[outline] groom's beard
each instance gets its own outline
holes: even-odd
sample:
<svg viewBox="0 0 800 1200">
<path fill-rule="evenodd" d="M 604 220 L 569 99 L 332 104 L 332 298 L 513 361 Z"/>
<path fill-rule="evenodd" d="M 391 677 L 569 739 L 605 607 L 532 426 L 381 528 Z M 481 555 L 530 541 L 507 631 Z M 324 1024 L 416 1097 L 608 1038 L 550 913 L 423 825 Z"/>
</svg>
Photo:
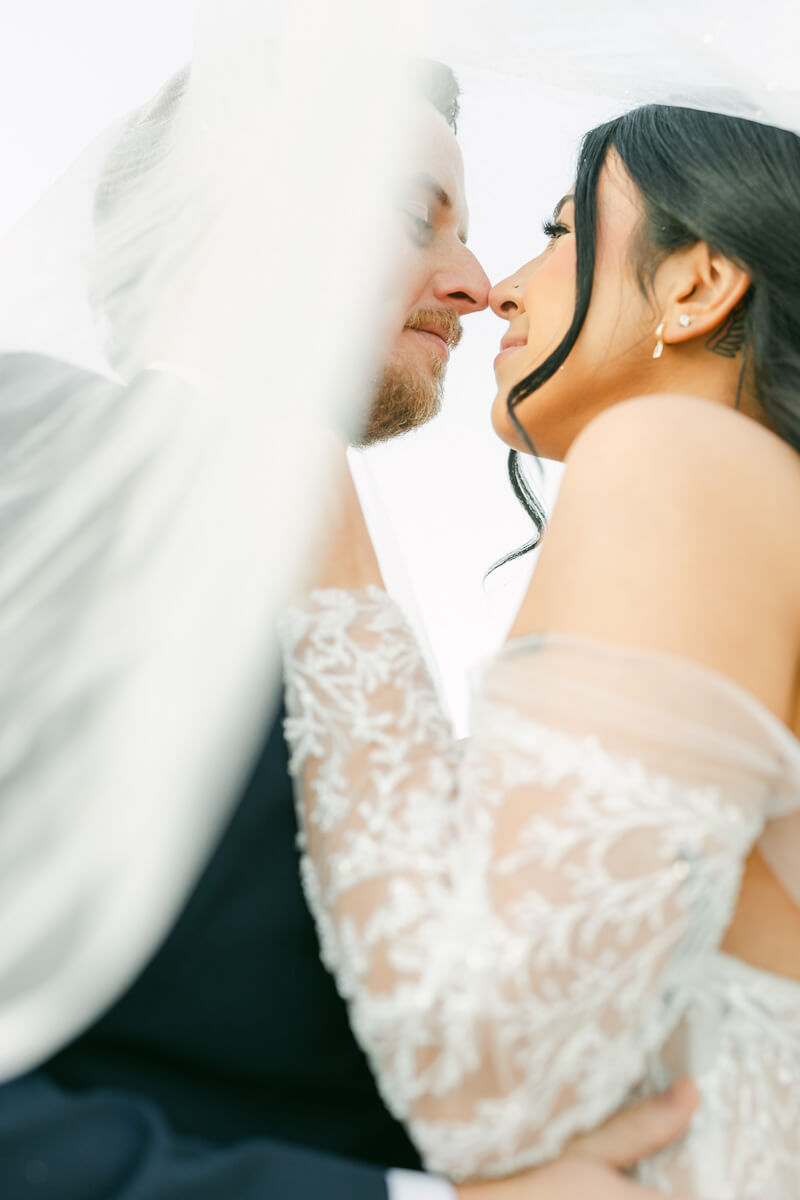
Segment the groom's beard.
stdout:
<svg viewBox="0 0 800 1200">
<path fill-rule="evenodd" d="M 446 362 L 440 360 L 434 364 L 433 370 L 411 372 L 398 366 L 388 366 L 379 383 L 365 429 L 355 444 L 365 446 L 389 440 L 423 425 L 435 417 L 441 408 Z"/>
<path fill-rule="evenodd" d="M 390 361 L 376 387 L 373 404 L 361 437 L 355 441 L 354 445 L 365 446 L 389 440 L 415 429 L 433 419 L 441 409 L 447 361 L 434 355 L 428 368 L 412 367 Z M 442 332 L 452 349 L 461 341 L 462 331 L 457 315 L 449 311 L 437 310 L 436 315 Z M 426 312 L 414 313 L 408 324 L 409 328 L 423 328 L 430 314 Z"/>
</svg>

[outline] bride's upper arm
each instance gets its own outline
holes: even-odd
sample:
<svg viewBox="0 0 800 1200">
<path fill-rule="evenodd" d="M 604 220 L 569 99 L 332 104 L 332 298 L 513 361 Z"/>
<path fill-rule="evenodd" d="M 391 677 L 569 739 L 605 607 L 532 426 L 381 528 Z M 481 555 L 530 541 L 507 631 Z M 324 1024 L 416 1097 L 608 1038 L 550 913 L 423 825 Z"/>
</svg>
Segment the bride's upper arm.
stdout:
<svg viewBox="0 0 800 1200">
<path fill-rule="evenodd" d="M 530 585 L 510 637 L 536 632 L 572 633 L 671 653 L 699 661 L 737 680 L 785 720 L 792 709 L 800 606 L 800 573 L 796 530 L 800 527 L 800 460 L 792 449 L 747 417 L 712 402 L 689 396 L 650 396 L 621 403 L 591 422 L 571 447 L 564 479 Z"/>
</svg>

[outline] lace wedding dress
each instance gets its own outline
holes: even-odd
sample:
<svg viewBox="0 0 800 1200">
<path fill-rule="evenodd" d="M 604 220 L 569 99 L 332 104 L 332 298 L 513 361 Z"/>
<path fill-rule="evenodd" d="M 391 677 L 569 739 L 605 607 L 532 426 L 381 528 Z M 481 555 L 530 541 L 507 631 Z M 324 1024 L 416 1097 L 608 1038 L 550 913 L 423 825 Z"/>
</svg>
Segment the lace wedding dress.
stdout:
<svg viewBox="0 0 800 1200">
<path fill-rule="evenodd" d="M 293 774 L 297 775 L 306 892 L 318 922 L 324 957 L 350 1007 L 351 1019 L 392 1112 L 407 1124 L 429 1167 L 456 1178 L 503 1174 L 549 1159 L 577 1132 L 594 1126 L 626 1101 L 690 1072 L 700 1085 L 703 1101 L 686 1140 L 638 1167 L 638 1180 L 664 1191 L 720 1200 L 789 1200 L 800 1192 L 800 985 L 746 965 L 718 950 L 736 902 L 744 860 L 753 846 L 777 846 L 799 873 L 800 744 L 772 715 L 733 682 L 688 661 L 567 636 L 535 636 L 512 642 L 489 664 L 475 690 L 471 740 L 462 747 L 454 740 L 412 632 L 396 605 L 377 587 L 361 592 L 319 591 L 287 615 L 282 629 Z"/>
</svg>

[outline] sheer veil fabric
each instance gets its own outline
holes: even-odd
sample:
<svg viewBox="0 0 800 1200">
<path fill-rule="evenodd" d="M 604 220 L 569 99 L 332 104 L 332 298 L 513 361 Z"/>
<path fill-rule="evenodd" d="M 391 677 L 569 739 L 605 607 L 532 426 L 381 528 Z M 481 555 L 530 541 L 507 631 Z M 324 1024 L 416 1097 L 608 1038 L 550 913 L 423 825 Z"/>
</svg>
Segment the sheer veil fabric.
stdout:
<svg viewBox="0 0 800 1200">
<path fill-rule="evenodd" d="M 25 1071 L 69 1040 L 126 986 L 163 936 L 222 829 L 276 694 L 275 618 L 295 575 L 320 496 L 311 426 L 342 422 L 363 408 L 391 307 L 384 295 L 394 217 L 393 182 L 406 140 L 408 55 L 398 55 L 413 24 L 413 3 L 395 17 L 357 0 L 341 5 L 210 0 L 199 5 L 192 63 L 137 112 L 116 118 L 0 246 L 0 519 L 3 547 L 0 590 L 0 1077 Z"/>
<path fill-rule="evenodd" d="M 793 87 L 794 14 L 788 2 L 705 4 L 700 25 L 695 5 L 573 4 L 562 14 L 539 2 L 407 0 L 401 5 L 316 0 L 202 0 L 192 64 L 134 117 L 119 116 L 0 247 L 0 426 L 2 554 L 0 585 L 0 1075 L 7 1077 L 33 1066 L 70 1039 L 125 987 L 164 934 L 222 827 L 269 709 L 276 678 L 273 624 L 299 567 L 319 501 L 310 426 L 347 419 L 363 408 L 393 314 L 385 283 L 392 266 L 394 189 L 408 143 L 409 61 L 419 54 L 485 69 L 485 87 L 507 75 L 588 92 L 624 105 L 658 99 L 742 114 L 800 131 L 800 101 Z"/>
<path fill-rule="evenodd" d="M 700 5 L 681 0 L 666 5 L 636 4 L 634 0 L 611 0 L 600 9 L 588 0 L 578 0 L 563 12 L 546 3 L 500 0 L 489 18 L 479 0 L 446 0 L 432 7 L 428 52 L 449 61 L 527 78 L 533 86 L 544 84 L 618 100 L 621 108 L 646 103 L 668 103 L 744 117 L 797 131 L 800 126 L 800 97 L 793 62 L 797 33 L 797 13 L 788 0 L 771 0 L 756 9 L 746 0 L 706 0 Z"/>
</svg>

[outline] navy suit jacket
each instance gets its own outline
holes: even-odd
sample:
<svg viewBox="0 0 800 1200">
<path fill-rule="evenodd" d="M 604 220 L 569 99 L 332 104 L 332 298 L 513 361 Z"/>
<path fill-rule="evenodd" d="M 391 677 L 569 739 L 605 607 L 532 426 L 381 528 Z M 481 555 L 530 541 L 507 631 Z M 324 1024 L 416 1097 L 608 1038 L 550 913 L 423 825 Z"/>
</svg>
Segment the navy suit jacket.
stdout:
<svg viewBox="0 0 800 1200">
<path fill-rule="evenodd" d="M 295 818 L 279 711 L 225 835 L 168 938 L 134 985 L 95 1025 L 36 1072 L 0 1087 L 0 1195 L 5 1200 L 258 1200 L 280 1197 L 385 1200 L 384 1166 L 419 1167 L 419 1159 L 405 1133 L 384 1108 L 368 1066 L 350 1031 L 345 1007 L 320 959 L 316 934 L 299 884 Z M 84 376 L 74 368 L 27 355 L 0 360 L 0 397 L 11 376 L 17 386 L 49 378 L 61 387 L 81 389 Z"/>
</svg>

